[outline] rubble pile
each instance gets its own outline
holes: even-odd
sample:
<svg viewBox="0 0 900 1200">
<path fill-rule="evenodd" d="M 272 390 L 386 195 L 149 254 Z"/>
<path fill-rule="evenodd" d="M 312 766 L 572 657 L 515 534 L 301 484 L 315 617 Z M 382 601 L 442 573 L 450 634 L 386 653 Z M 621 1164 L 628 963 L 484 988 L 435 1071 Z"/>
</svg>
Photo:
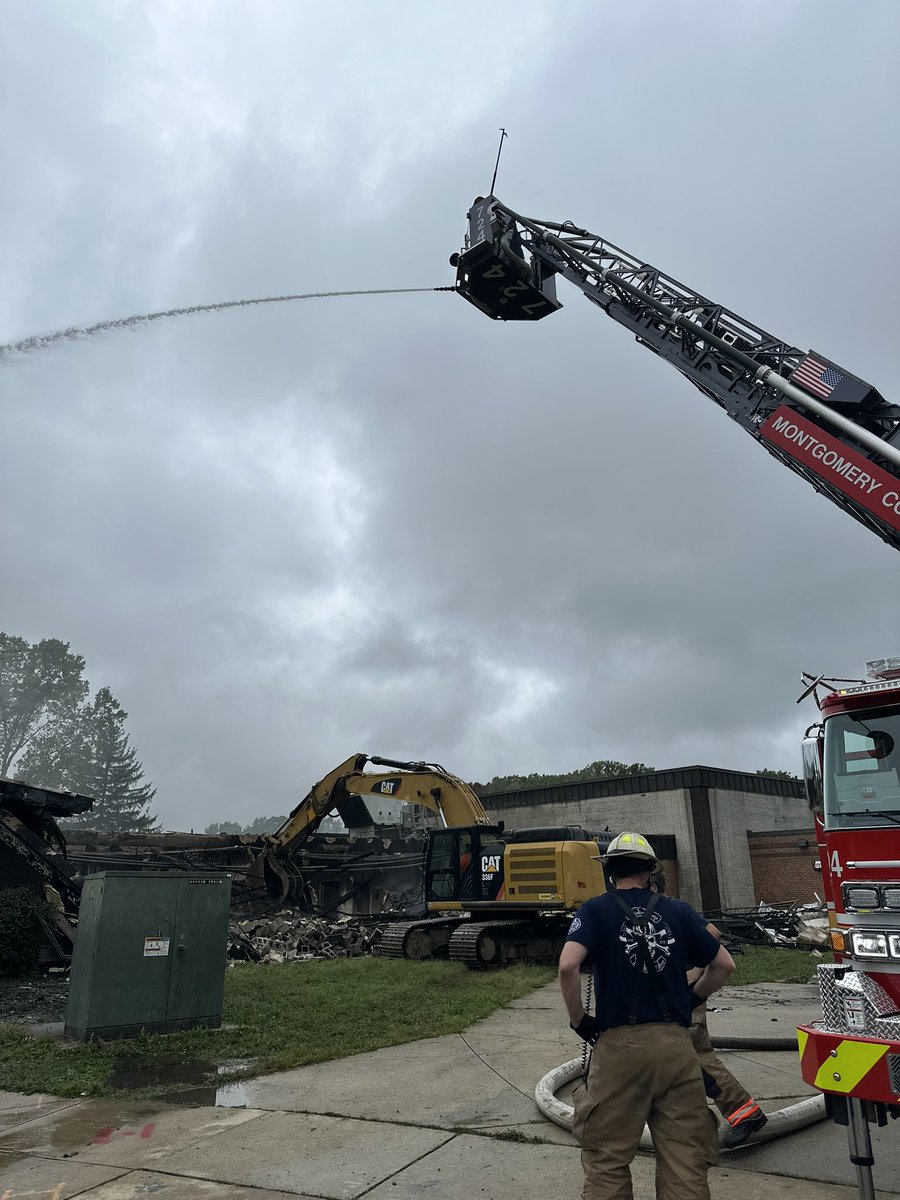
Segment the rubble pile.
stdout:
<svg viewBox="0 0 900 1200">
<path fill-rule="evenodd" d="M 756 908 L 741 910 L 724 910 L 706 915 L 719 928 L 726 944 L 770 945 L 797 948 L 827 948 L 829 944 L 827 913 L 820 903 L 772 905 L 761 902 Z"/>
<path fill-rule="evenodd" d="M 274 963 L 370 955 L 381 937 L 383 926 L 371 924 L 362 919 L 346 915 L 331 919 L 319 917 L 289 909 L 283 909 L 273 914 L 253 916 L 232 921 L 229 930 L 228 957 L 264 963 Z"/>
</svg>

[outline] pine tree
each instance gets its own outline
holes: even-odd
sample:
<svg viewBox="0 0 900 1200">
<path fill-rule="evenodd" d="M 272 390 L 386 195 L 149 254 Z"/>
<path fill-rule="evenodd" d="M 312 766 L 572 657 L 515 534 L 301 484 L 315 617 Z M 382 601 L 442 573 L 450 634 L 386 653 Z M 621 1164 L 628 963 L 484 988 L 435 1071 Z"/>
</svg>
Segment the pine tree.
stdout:
<svg viewBox="0 0 900 1200">
<path fill-rule="evenodd" d="M 143 768 L 130 744 L 125 727 L 127 715 L 108 688 L 101 688 L 90 702 L 88 682 L 83 678 L 85 660 L 60 639 L 46 639 L 32 644 L 17 636 L 0 631 L 0 777 L 15 771 L 15 778 L 35 785 L 92 796 L 96 802 L 92 810 L 66 823 L 106 831 L 153 829 L 157 819 L 148 811 L 156 789 L 143 782 Z"/>
<path fill-rule="evenodd" d="M 124 726 L 128 715 L 105 686 L 97 692 L 92 703 L 83 709 L 80 731 L 72 734 L 71 751 L 65 771 L 65 786 L 95 799 L 93 809 L 65 824 L 107 832 L 146 831 L 156 827 L 156 817 L 148 810 L 156 791 L 151 785 L 142 782 L 144 773 Z"/>
</svg>

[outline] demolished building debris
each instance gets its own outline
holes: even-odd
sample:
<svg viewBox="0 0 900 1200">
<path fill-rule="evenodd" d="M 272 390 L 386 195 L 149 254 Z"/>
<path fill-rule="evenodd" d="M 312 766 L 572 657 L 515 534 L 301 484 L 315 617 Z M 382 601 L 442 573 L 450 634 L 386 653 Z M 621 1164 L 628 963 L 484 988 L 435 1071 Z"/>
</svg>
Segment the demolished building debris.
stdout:
<svg viewBox="0 0 900 1200">
<path fill-rule="evenodd" d="M 50 946 L 60 961 L 67 961 L 71 956 L 81 892 L 81 882 L 76 866 L 68 859 L 66 841 L 55 819 L 90 811 L 93 799 L 72 793 L 61 792 L 6 778 L 0 778 L 0 888 L 22 888 L 47 900 L 54 917 L 49 921 L 36 909 Z"/>
<path fill-rule="evenodd" d="M 231 922 L 228 953 L 230 958 L 269 963 L 276 963 L 361 956 L 373 953 L 382 935 L 384 924 L 370 918 L 364 919 L 346 915 L 331 919 L 305 914 L 294 909 L 285 908 L 273 914 L 253 916 Z"/>
<path fill-rule="evenodd" d="M 822 948 L 828 945 L 828 921 L 826 909 L 821 903 L 775 905 L 763 903 L 750 909 L 723 910 L 704 914 L 718 927 L 727 945 L 768 945 L 792 948 Z"/>
<path fill-rule="evenodd" d="M 297 868 L 303 879 L 304 907 L 321 913 L 337 910 L 353 914 L 371 914 L 386 911 L 406 912 L 416 916 L 415 904 L 421 904 L 424 832 L 400 827 L 382 827 L 374 834 L 358 835 L 352 831 L 341 834 L 314 833 L 295 856 Z M 240 835 L 206 835 L 187 833 L 102 833 L 82 829 L 70 831 L 69 860 L 85 876 L 100 870 L 153 870 L 226 871 L 232 875 L 232 895 L 235 905 L 266 900 L 266 889 L 247 873 L 261 846 L 260 840 Z"/>
<path fill-rule="evenodd" d="M 43 891 L 59 914 L 59 930 L 47 932 L 65 959 L 70 955 L 83 877 L 102 870 L 228 871 L 233 877 L 234 912 L 228 953 L 232 958 L 274 963 L 376 954 L 383 932 L 397 919 L 424 916 L 423 861 L 426 830 L 398 826 L 337 833 L 314 832 L 297 852 L 295 864 L 304 879 L 303 904 L 272 910 L 277 903 L 246 874 L 260 843 L 246 836 L 181 833 L 100 833 L 80 828 L 68 831 L 68 844 L 55 821 L 90 809 L 91 800 L 0 778 L 0 885 Z M 761 904 L 751 908 L 707 911 L 730 945 L 753 944 L 812 948 L 828 946 L 828 919 L 821 904 Z M 678 875 L 672 863 L 670 873 L 676 895 Z"/>
<path fill-rule="evenodd" d="M 363 917 L 310 915 L 294 908 L 284 907 L 273 913 L 252 915 L 232 921 L 230 928 L 229 958 L 266 963 L 280 963 L 378 954 L 383 933 L 402 913 L 398 911 Z M 769 945 L 800 949 L 814 949 L 828 946 L 828 918 L 818 905 L 763 905 L 753 910 L 715 913 L 712 918 L 722 932 L 724 941 L 733 947 L 748 945 Z"/>
</svg>

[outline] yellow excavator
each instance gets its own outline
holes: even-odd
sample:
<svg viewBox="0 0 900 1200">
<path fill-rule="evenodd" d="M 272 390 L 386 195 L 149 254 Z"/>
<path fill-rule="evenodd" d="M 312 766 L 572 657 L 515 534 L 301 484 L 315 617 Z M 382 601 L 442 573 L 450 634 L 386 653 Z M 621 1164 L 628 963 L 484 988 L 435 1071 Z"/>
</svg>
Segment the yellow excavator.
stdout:
<svg viewBox="0 0 900 1200">
<path fill-rule="evenodd" d="M 266 836 L 252 871 L 272 893 L 286 898 L 303 894 L 302 870 L 294 855 L 330 811 L 347 812 L 355 797 L 379 796 L 424 806 L 436 814 L 442 827 L 428 830 L 424 868 L 426 919 L 395 923 L 383 936 L 380 951 L 383 956 L 421 959 L 439 955 L 477 966 L 496 966 L 515 961 L 556 961 L 572 913 L 587 899 L 606 890 L 603 871 L 596 858 L 604 841 L 577 826 L 549 827 L 506 831 L 502 822 L 492 824 L 477 795 L 467 784 L 437 764 L 355 754 L 318 782 L 274 834 Z M 364 770 L 368 764 L 389 769 L 378 774 Z"/>
</svg>

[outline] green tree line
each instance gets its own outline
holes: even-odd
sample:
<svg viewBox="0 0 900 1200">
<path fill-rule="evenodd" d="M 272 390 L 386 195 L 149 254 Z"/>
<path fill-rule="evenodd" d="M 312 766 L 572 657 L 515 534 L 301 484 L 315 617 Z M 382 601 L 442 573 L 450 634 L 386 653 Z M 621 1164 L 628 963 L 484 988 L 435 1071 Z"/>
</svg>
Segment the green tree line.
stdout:
<svg viewBox="0 0 900 1200">
<path fill-rule="evenodd" d="M 472 785 L 474 790 L 481 795 L 497 794 L 532 787 L 548 786 L 554 784 L 584 780 L 592 780 L 627 775 L 649 773 L 655 769 L 642 763 L 627 764 L 613 760 L 597 760 L 579 769 L 559 774 L 546 774 L 534 772 L 528 775 L 514 775 L 496 776 L 486 784 L 476 783 Z"/>
<path fill-rule="evenodd" d="M 286 814 L 270 816 L 260 816 L 246 824 L 230 821 L 217 822 L 209 825 L 203 831 L 205 835 L 233 834 L 257 835 L 276 831 L 287 819 Z"/>
<path fill-rule="evenodd" d="M 651 773 L 656 769 L 643 763 L 626 764 L 615 760 L 597 760 L 577 770 L 556 774 L 532 773 L 528 775 L 515 775 L 495 776 L 488 784 L 472 783 L 472 788 L 480 795 L 498 794 L 533 787 L 538 787 L 574 781 L 604 779 L 618 776 Z M 783 770 L 759 769 L 756 774 L 769 777 L 797 780 L 798 776 Z"/>
</svg>

